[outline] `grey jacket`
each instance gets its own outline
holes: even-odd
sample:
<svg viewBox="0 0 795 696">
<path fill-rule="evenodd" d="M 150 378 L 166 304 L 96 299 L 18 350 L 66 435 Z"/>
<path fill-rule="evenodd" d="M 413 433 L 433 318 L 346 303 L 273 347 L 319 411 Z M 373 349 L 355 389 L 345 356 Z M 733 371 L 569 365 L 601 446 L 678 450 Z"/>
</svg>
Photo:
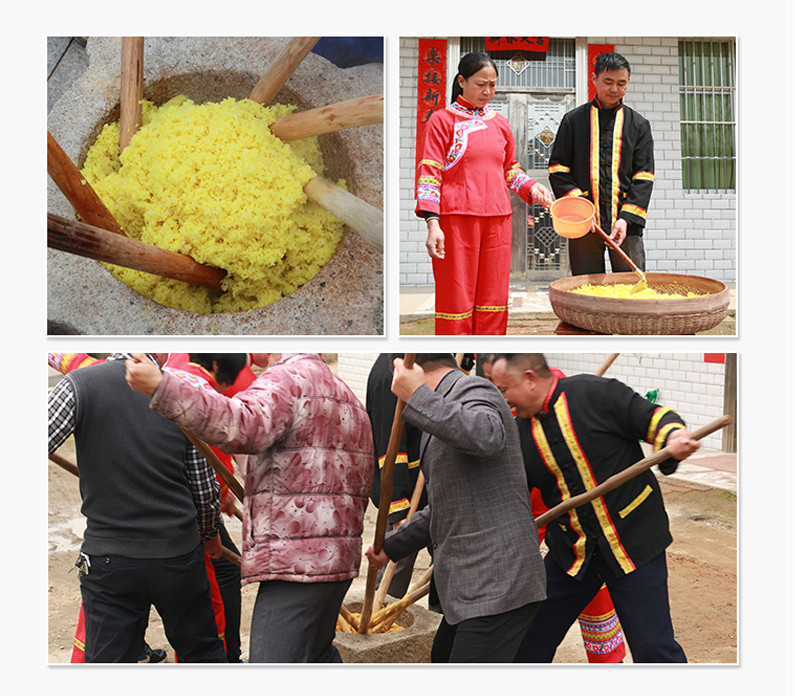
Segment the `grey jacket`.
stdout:
<svg viewBox="0 0 795 696">
<path fill-rule="evenodd" d="M 423 385 L 407 402 L 403 415 L 405 421 L 424 431 L 420 448 L 422 469 L 426 478 L 429 504 L 386 538 L 383 549 L 389 557 L 396 560 L 431 543 L 434 550 L 434 577 L 445 619 L 454 625 L 465 619 L 502 613 L 545 598 L 546 580 L 536 527 L 531 513 L 529 495 L 516 426 L 508 405 L 495 387 L 483 378 L 466 376 L 456 369 L 444 378 L 435 391 Z"/>
</svg>

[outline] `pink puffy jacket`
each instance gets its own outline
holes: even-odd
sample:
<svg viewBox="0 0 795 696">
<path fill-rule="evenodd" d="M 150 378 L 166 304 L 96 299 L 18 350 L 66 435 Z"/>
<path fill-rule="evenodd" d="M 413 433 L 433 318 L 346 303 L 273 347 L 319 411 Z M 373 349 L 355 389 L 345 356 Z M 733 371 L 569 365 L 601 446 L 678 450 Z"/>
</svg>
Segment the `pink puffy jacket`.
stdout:
<svg viewBox="0 0 795 696">
<path fill-rule="evenodd" d="M 334 375 L 318 354 L 284 354 L 249 387 L 232 398 L 196 389 L 167 374 L 153 396 L 150 406 L 208 442 L 232 453 L 250 453 L 245 483 L 242 571 L 243 583 L 271 580 L 303 582 L 339 581 L 357 576 L 361 558 L 363 520 L 373 479 L 373 449 L 370 421 L 362 404 L 344 382 Z"/>
</svg>

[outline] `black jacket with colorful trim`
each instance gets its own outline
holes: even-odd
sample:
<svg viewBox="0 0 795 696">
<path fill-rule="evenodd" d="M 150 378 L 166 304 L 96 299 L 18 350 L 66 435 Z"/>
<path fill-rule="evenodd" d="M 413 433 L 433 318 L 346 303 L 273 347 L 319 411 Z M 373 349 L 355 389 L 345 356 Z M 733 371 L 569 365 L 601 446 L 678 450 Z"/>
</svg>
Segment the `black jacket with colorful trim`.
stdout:
<svg viewBox="0 0 795 696">
<path fill-rule="evenodd" d="M 652 444 L 655 452 L 665 446 L 668 436 L 675 430 L 686 427 L 675 411 L 653 404 L 619 381 L 586 374 L 555 380 L 541 412 L 529 419 L 518 417 L 517 421 L 529 487 L 539 488 L 544 504 L 550 508 L 593 487 L 644 458 L 639 439 Z M 654 474 L 648 470 L 601 497 L 561 516 L 547 525 L 546 542 L 552 557 L 566 573 L 577 579 L 582 576 L 596 548 L 617 576 L 626 575 L 659 555 L 672 541 L 661 492 Z M 667 475 L 676 471 L 678 460 L 668 459 L 660 464 L 660 470 Z"/>
<path fill-rule="evenodd" d="M 374 445 L 375 471 L 373 486 L 370 497 L 375 506 L 379 508 L 381 487 L 381 472 L 388 447 L 398 398 L 391 392 L 392 372 L 388 354 L 379 354 L 368 377 L 366 397 L 366 408 L 371 421 Z M 391 526 L 407 516 L 412 495 L 420 472 L 419 449 L 421 432 L 405 422 L 393 475 L 393 492 L 389 510 L 388 522 Z M 427 496 L 424 490 L 417 509 L 422 509 L 427 503 Z"/>
<path fill-rule="evenodd" d="M 649 121 L 638 113 L 622 103 L 611 109 L 605 108 L 595 99 L 570 111 L 563 117 L 551 152 L 548 169 L 549 181 L 556 198 L 573 195 L 586 197 L 594 203 L 598 216 L 597 222 L 608 234 L 617 218 L 626 219 L 629 223 L 628 234 L 640 234 L 645 225 L 654 182 L 654 145 Z"/>
</svg>

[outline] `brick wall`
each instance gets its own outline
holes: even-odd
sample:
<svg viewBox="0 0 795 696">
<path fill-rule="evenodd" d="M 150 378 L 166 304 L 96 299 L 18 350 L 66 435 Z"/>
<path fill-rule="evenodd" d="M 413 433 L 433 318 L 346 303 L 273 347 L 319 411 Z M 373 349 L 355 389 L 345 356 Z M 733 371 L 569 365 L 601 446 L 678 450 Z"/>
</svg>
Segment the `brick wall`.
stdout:
<svg viewBox="0 0 795 696">
<path fill-rule="evenodd" d="M 727 282 L 736 282 L 736 197 L 734 193 L 689 193 L 681 189 L 678 76 L 678 40 L 674 37 L 652 38 L 588 37 L 588 42 L 615 44 L 615 50 L 628 58 L 632 67 L 631 85 L 625 102 L 650 120 L 655 141 L 656 178 L 647 224 L 646 245 L 648 270 L 702 275 Z M 433 285 L 431 265 L 424 247 L 426 227 L 414 215 L 414 142 L 415 126 L 417 38 L 400 38 L 400 63 L 399 97 L 400 119 L 400 285 Z"/>
<path fill-rule="evenodd" d="M 653 390 L 659 390 L 657 403 L 671 408 L 680 414 L 691 429 L 703 426 L 723 415 L 724 401 L 724 365 L 704 362 L 704 353 L 622 353 L 612 364 L 605 376 L 615 378 L 625 383 L 642 395 Z M 549 366 L 559 368 L 568 375 L 586 373 L 593 374 L 600 366 L 608 354 L 545 353 Z M 722 432 L 718 431 L 701 441 L 704 447 L 712 449 L 722 449 Z"/>
<path fill-rule="evenodd" d="M 337 367 L 339 376 L 344 380 L 362 402 L 365 404 L 367 380 L 371 368 L 379 353 L 339 353 Z"/>
</svg>

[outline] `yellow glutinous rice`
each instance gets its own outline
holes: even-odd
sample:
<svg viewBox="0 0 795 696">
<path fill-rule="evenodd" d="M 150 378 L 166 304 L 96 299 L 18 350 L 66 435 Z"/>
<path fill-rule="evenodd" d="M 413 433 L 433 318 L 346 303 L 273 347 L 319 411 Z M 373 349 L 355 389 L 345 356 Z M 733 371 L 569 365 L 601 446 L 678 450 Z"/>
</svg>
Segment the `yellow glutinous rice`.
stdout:
<svg viewBox="0 0 795 696">
<path fill-rule="evenodd" d="M 211 301 L 210 289 L 114 266 L 108 266 L 116 276 L 142 294 L 164 305 L 202 313 L 240 311 L 268 305 L 291 293 L 312 278 L 332 256 L 343 234 L 343 225 L 335 217 L 307 199 L 302 187 L 312 178 L 323 173 L 322 157 L 316 137 L 285 144 L 270 132 L 269 125 L 295 108 L 281 105 L 266 107 L 250 100 L 226 99 L 222 102 L 197 105 L 182 95 L 158 107 L 144 100 L 142 125 L 119 158 L 119 122 L 106 125 L 88 152 L 82 173 L 130 237 L 190 256 L 199 262 L 226 269 L 222 296 Z"/>
<path fill-rule="evenodd" d="M 621 284 L 599 285 L 585 284 L 571 290 L 571 292 L 579 294 L 592 296 L 625 299 L 680 299 L 701 296 L 701 293 L 690 291 L 684 291 L 681 293 L 670 293 L 660 292 L 650 287 L 631 292 L 635 284 Z"/>
</svg>

